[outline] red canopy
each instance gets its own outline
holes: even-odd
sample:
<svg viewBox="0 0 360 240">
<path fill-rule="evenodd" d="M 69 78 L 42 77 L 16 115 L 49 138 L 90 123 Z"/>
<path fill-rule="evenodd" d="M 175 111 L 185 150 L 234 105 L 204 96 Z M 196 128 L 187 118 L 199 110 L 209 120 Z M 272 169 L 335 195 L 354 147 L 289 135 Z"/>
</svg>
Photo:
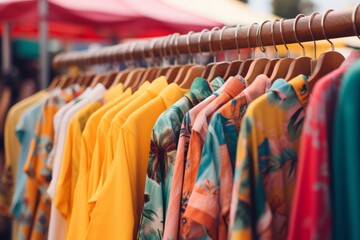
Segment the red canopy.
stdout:
<svg viewBox="0 0 360 240">
<path fill-rule="evenodd" d="M 49 25 L 49 31 L 51 36 L 63 38 L 100 39 L 107 39 L 111 36 L 126 37 L 149 37 L 169 34 L 175 32 L 184 33 L 191 30 L 198 31 L 204 28 L 208 28 L 221 25 L 220 23 L 190 14 L 172 7 L 156 0 L 103 0 L 99 1 L 89 0 L 49 0 L 49 13 L 48 17 Z M 16 36 L 23 35 L 31 35 L 36 36 L 38 28 L 38 0 L 2 0 L 0 3 L 0 20 L 13 23 L 13 30 L 12 34 Z"/>
</svg>

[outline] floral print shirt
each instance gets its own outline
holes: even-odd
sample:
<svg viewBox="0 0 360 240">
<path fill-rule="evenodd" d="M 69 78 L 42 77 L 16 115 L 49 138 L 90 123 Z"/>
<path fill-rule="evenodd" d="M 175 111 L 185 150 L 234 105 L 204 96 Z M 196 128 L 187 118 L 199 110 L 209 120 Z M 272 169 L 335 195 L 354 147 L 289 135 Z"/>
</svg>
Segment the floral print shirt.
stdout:
<svg viewBox="0 0 360 240">
<path fill-rule="evenodd" d="M 288 239 L 300 240 L 305 239 L 331 239 L 332 222 L 330 188 L 330 175 L 329 168 L 332 145 L 334 116 L 338 98 L 338 94 L 340 85 L 343 80 L 343 76 L 349 66 L 357 60 L 360 56 L 360 51 L 353 51 L 351 55 L 346 60 L 341 67 L 320 79 L 313 89 L 307 110 L 301 140 L 301 145 L 297 170 L 296 185 L 289 228 Z"/>
<path fill-rule="evenodd" d="M 230 214 L 230 239 L 285 239 L 295 184 L 295 171 L 302 127 L 305 115 L 305 108 L 309 95 L 306 76 L 301 75 L 287 82 L 282 79 L 276 80 L 269 92 L 263 95 L 250 104 L 243 118 L 237 148 L 236 165 Z"/>
<path fill-rule="evenodd" d="M 249 104 L 258 97 L 265 93 L 271 87 L 271 80 L 265 75 L 259 75 L 250 86 L 245 89 L 237 96 L 217 111 L 211 119 L 206 136 L 202 152 L 199 169 L 195 185 L 188 204 L 185 214 L 187 218 L 192 220 L 205 227 L 207 231 L 207 235 L 213 239 L 227 239 L 230 214 L 230 203 L 231 199 L 233 175 L 238 135 L 240 128 L 242 118 Z"/>
<path fill-rule="evenodd" d="M 197 239 L 206 234 L 204 230 L 197 222 L 193 222 L 192 218 L 188 218 L 191 214 L 184 215 L 187 210 L 188 202 L 192 193 L 198 172 L 202 150 L 208 127 L 211 117 L 218 109 L 242 92 L 245 88 L 245 80 L 239 76 L 238 77 L 234 77 L 228 80 L 225 84 L 224 92 L 220 94 L 217 98 L 205 107 L 198 115 L 195 120 L 190 137 L 189 148 L 186 160 L 181 203 L 181 210 L 180 216 L 181 218 L 179 235 L 181 239 L 195 238 Z"/>
<path fill-rule="evenodd" d="M 139 231 L 139 235 L 140 239 L 160 239 L 162 238 L 166 214 L 167 210 L 174 167 L 177 145 L 180 133 L 181 124 L 185 114 L 192 108 L 212 94 L 214 90 L 217 90 L 220 86 L 216 81 L 212 84 L 208 83 L 204 78 L 196 78 L 191 86 L 190 91 L 182 98 L 162 114 L 157 120 L 152 131 L 148 167 L 146 179 L 144 204 Z"/>
<path fill-rule="evenodd" d="M 60 93 L 47 99 L 42 105 L 42 110 L 36 125 L 34 135 L 30 143 L 28 155 L 24 168 L 24 171 L 27 175 L 25 194 L 23 203 L 21 209 L 20 229 L 21 233 L 19 235 L 21 239 L 43 239 L 47 237 L 51 203 L 50 199 L 47 195 L 46 190 L 48 184 L 51 179 L 50 171 L 47 169 L 46 164 L 49 154 L 52 148 L 52 143 L 54 135 L 53 126 L 53 118 L 56 112 L 64 105 L 76 96 L 80 94 L 80 90 L 78 85 L 76 85 L 66 89 Z"/>
<path fill-rule="evenodd" d="M 182 121 L 176 154 L 173 175 L 169 200 L 168 208 L 166 216 L 172 216 L 165 219 L 165 226 L 163 238 L 166 239 L 177 239 L 179 230 L 180 214 L 180 206 L 182 187 L 185 165 L 185 159 L 187 155 L 188 147 L 191 133 L 192 125 L 196 117 L 201 110 L 211 102 L 223 91 L 224 85 L 223 86 L 224 81 L 219 77 L 214 79 L 211 84 L 215 89 L 214 84 L 221 86 L 217 91 L 186 113 Z"/>
</svg>

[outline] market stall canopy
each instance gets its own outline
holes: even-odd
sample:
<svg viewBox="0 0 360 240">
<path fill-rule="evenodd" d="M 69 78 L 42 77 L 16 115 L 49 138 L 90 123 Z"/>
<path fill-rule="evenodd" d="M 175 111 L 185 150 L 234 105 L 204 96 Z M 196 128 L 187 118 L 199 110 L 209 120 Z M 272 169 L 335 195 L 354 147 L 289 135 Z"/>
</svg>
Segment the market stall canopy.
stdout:
<svg viewBox="0 0 360 240">
<path fill-rule="evenodd" d="M 250 7 L 248 5 L 237 0 L 180 0 L 161 0 L 161 1 L 179 9 L 186 11 L 192 14 L 216 21 L 220 22 L 225 25 L 230 26 L 234 26 L 238 24 L 245 25 L 249 25 L 255 22 L 261 23 L 267 20 L 273 20 L 280 17 L 269 14 L 264 13 L 257 11 Z"/>
<path fill-rule="evenodd" d="M 48 20 L 50 24 L 49 31 L 51 36 L 62 37 L 89 38 L 91 39 L 104 38 L 115 35 L 119 37 L 150 37 L 169 34 L 174 32 L 185 33 L 191 30 L 198 31 L 204 28 L 223 25 L 220 22 L 192 14 L 157 0 L 139 0 L 135 1 L 127 0 L 104 0 L 100 1 L 86 0 L 49 0 L 49 11 Z M 17 35 L 22 34 L 36 34 L 39 17 L 37 0 L 0 0 L 0 20 L 9 22 L 13 24 L 14 30 L 13 34 Z"/>
</svg>

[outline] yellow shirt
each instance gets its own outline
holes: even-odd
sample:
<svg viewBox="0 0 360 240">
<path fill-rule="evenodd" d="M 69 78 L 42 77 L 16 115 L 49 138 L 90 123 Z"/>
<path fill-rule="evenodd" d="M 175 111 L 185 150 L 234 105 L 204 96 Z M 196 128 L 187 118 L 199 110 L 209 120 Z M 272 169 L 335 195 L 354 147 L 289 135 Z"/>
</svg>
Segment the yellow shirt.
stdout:
<svg viewBox="0 0 360 240">
<path fill-rule="evenodd" d="M 148 156 L 150 145 L 151 132 L 158 116 L 175 102 L 183 96 L 186 91 L 180 88 L 175 84 L 171 84 L 162 91 L 159 96 L 154 99 L 140 108 L 129 117 L 120 129 L 116 153 L 107 177 L 99 195 L 99 198 L 93 212 L 86 239 L 133 239 L 136 237 L 139 219 L 143 205 L 144 188 L 146 171 L 148 164 Z"/>
<path fill-rule="evenodd" d="M 116 110 L 110 125 L 110 122 L 108 122 L 108 126 L 110 126 L 110 130 L 107 136 L 106 143 L 101 147 L 106 148 L 105 159 L 103 157 L 96 159 L 93 158 L 93 163 L 97 162 L 99 164 L 93 165 L 97 167 L 98 173 L 101 173 L 100 177 L 97 180 L 89 189 L 91 189 L 88 194 L 92 194 L 89 200 L 89 204 L 90 216 L 93 208 L 96 203 L 99 192 L 102 186 L 103 182 L 106 178 L 108 168 L 113 159 L 117 138 L 119 130 L 122 125 L 131 114 L 144 105 L 159 95 L 162 90 L 168 85 L 167 80 L 163 77 L 154 80 L 148 88 L 138 97 L 125 107 L 121 109 Z"/>
<path fill-rule="evenodd" d="M 96 142 L 96 135 L 99 124 L 102 117 L 107 111 L 121 102 L 127 100 L 131 95 L 131 89 L 127 89 L 126 91 L 100 108 L 91 115 L 87 122 L 81 138 L 80 154 L 79 173 L 75 188 L 73 204 L 73 211 L 70 218 L 70 223 L 67 229 L 67 239 L 81 239 L 81 237 L 85 236 L 89 220 L 88 215 L 87 205 L 88 193 L 88 186 L 89 174 L 92 158 L 93 153 Z"/>
<path fill-rule="evenodd" d="M 121 83 L 118 84 L 112 87 L 103 94 L 103 100 L 105 104 L 108 103 L 114 99 L 115 99 L 121 94 L 124 92 L 123 84 Z"/>
<path fill-rule="evenodd" d="M 11 168 L 12 176 L 14 180 L 14 184 L 16 184 L 16 174 L 17 168 L 20 149 L 20 144 L 16 135 L 16 130 L 15 132 L 16 125 L 25 110 L 40 100 L 44 96 L 48 93 L 45 91 L 41 91 L 23 100 L 12 106 L 7 115 L 5 123 L 4 143 L 5 157 L 5 163 L 6 169 Z"/>
<path fill-rule="evenodd" d="M 72 210 L 72 205 L 74 193 L 75 186 L 78 175 L 79 169 L 80 154 L 81 146 L 81 139 L 82 133 L 87 121 L 92 113 L 101 107 L 101 103 L 98 101 L 89 104 L 74 115 L 71 120 L 68 127 L 66 139 L 62 161 L 61 169 L 57 185 L 54 203 L 57 208 L 67 220 L 67 227 L 69 223 Z"/>
<path fill-rule="evenodd" d="M 106 143 L 106 137 L 109 131 L 110 124 L 115 115 L 125 107 L 132 103 L 139 95 L 145 91 L 150 84 L 149 82 L 145 82 L 133 95 L 120 103 L 114 106 L 105 113 L 101 119 L 97 131 L 96 138 L 96 142 L 93 155 L 92 160 L 88 181 L 88 194 L 87 196 L 89 200 L 94 193 L 97 187 L 100 178 L 101 170 L 102 163 L 105 155 Z M 91 211 L 92 208 L 88 210 Z"/>
</svg>

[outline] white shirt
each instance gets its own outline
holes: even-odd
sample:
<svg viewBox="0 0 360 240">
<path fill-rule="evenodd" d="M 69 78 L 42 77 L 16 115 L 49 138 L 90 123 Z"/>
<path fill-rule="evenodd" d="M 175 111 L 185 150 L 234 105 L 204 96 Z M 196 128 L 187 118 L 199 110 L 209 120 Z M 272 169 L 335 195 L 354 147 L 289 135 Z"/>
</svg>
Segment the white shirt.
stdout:
<svg viewBox="0 0 360 240">
<path fill-rule="evenodd" d="M 55 198 L 56 188 L 60 173 L 62 161 L 63 152 L 65 144 L 66 139 L 66 135 L 68 128 L 70 122 L 73 116 L 80 110 L 92 102 L 100 100 L 102 96 L 106 89 L 102 84 L 98 84 L 92 89 L 86 89 L 84 92 L 74 104 L 65 111 L 58 126 L 58 131 L 59 133 L 57 138 L 56 147 L 54 154 L 54 159 L 52 173 L 52 179 L 48 188 L 47 192 L 53 201 Z M 56 207 L 52 203 L 50 218 L 48 240 L 64 240 L 66 232 L 66 220 L 60 213 Z"/>
</svg>

